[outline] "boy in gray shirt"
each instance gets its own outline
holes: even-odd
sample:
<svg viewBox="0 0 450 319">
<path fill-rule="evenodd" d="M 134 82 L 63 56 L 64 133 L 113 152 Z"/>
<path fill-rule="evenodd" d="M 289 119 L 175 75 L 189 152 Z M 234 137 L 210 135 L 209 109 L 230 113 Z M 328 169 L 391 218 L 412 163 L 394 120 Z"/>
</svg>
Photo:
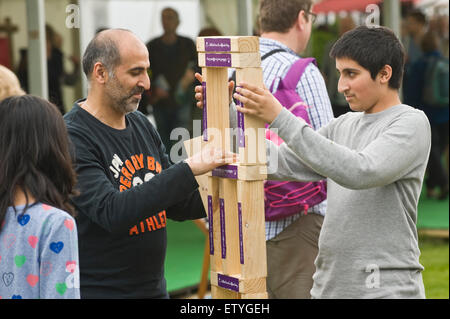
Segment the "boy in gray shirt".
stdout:
<svg viewBox="0 0 450 319">
<path fill-rule="evenodd" d="M 328 206 L 319 240 L 319 253 L 315 263 L 314 285 L 311 291 L 312 298 L 425 298 L 421 272 L 424 268 L 419 262 L 419 251 L 416 225 L 417 217 L 417 207 L 430 149 L 431 137 L 429 122 L 424 113 L 401 103 L 398 92 L 401 82 L 404 64 L 404 49 L 393 32 L 384 27 L 370 28 L 362 26 L 348 32 L 336 42 L 329 56 L 336 59 L 336 66 L 340 74 L 338 90 L 344 94 L 350 107 L 354 111 L 341 116 L 316 132 L 305 122 L 293 115 L 274 98 L 268 90 L 241 83 L 234 97 L 244 103 L 244 108 L 236 107 L 240 112 L 255 115 L 265 120 L 285 142 L 278 147 L 270 142 L 268 147 L 269 169 L 275 163 L 279 166 L 274 174 L 268 175 L 270 179 L 310 181 L 327 178 L 328 192 Z"/>
</svg>

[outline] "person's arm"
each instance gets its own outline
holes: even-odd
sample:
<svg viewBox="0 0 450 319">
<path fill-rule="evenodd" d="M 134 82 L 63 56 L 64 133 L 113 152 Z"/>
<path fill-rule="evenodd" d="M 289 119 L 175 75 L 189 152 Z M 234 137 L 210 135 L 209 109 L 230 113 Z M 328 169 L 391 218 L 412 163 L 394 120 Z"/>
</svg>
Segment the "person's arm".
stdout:
<svg viewBox="0 0 450 319">
<path fill-rule="evenodd" d="M 177 221 L 193 220 L 206 217 L 206 213 L 198 188 L 190 194 L 187 198 L 172 206 L 166 209 L 167 218 Z"/>
<path fill-rule="evenodd" d="M 178 221 L 198 219 L 207 216 L 198 189 L 198 183 L 194 190 L 189 193 L 187 197 L 180 200 L 166 209 L 167 218 Z M 159 155 L 161 159 L 163 170 L 167 169 L 174 165 L 167 154 L 165 147 L 160 138 L 159 134 L 153 126 L 149 124 L 149 129 L 152 131 L 155 143 L 158 147 Z M 188 159 L 185 161 L 189 161 L 193 159 Z"/>
<path fill-rule="evenodd" d="M 290 149 L 284 143 L 278 146 L 271 141 L 266 139 L 266 152 L 267 164 L 268 180 L 293 181 L 317 181 L 327 178 L 319 174 L 318 174 L 308 166 L 304 164 L 301 159 Z M 236 105 L 233 101 L 230 104 L 230 128 L 237 128 Z"/>
<path fill-rule="evenodd" d="M 270 140 L 266 140 L 266 147 L 268 180 L 291 181 L 302 181 L 306 182 L 311 181 L 317 181 L 325 179 L 327 178 L 317 173 L 310 167 L 304 164 L 301 158 L 300 158 L 284 143 L 278 146 Z"/>
<path fill-rule="evenodd" d="M 387 128 L 362 150 L 355 150 L 338 144 L 327 138 L 330 134 L 332 128 L 329 124 L 316 132 L 304 121 L 296 117 L 281 105 L 267 89 L 261 89 L 245 83 L 240 83 L 241 87 L 234 96 L 246 105 L 246 109 L 238 107 L 238 111 L 256 116 L 271 124 L 270 128 L 278 128 L 278 134 L 286 144 L 303 162 L 317 173 L 333 180 L 342 186 L 352 189 L 363 189 L 381 186 L 394 182 L 411 170 L 414 165 L 418 165 L 427 159 L 427 155 L 429 151 L 431 135 L 429 122 L 423 112 L 406 112 L 400 117 L 391 123 Z M 354 132 L 338 132 L 342 134 L 354 134 Z"/>
<path fill-rule="evenodd" d="M 101 156 L 94 146 L 81 134 L 69 130 L 70 137 L 75 146 L 76 160 L 76 170 L 78 177 L 77 189 L 80 191 L 80 195 L 73 199 L 77 210 L 88 216 L 92 221 L 110 232 L 121 232 L 126 231 L 142 219 L 167 209 L 187 199 L 199 188 L 193 174 L 202 174 L 218 166 L 231 162 L 230 158 L 218 153 L 211 154 L 210 160 L 205 156 L 195 157 L 171 166 L 167 163 L 167 158 L 162 160 L 164 169 L 148 181 L 121 192 L 115 187 L 107 175 L 108 168 L 102 166 Z M 174 218 L 178 219 L 177 214 L 173 214 Z M 187 210 L 186 217 L 190 217 Z"/>
<path fill-rule="evenodd" d="M 55 214 L 48 217 L 44 223 L 42 235 L 39 239 L 40 255 L 40 264 L 41 266 L 39 279 L 40 299 L 80 299 L 79 268 L 77 230 L 75 220 L 67 214 Z"/>
<path fill-rule="evenodd" d="M 408 113 L 393 122 L 377 137 L 362 150 L 356 150 L 340 145 L 325 137 L 328 134 L 319 134 L 312 129 L 303 121 L 297 118 L 284 108 L 270 126 L 279 129 L 279 136 L 283 138 L 289 148 L 302 160 L 304 164 L 312 168 L 316 172 L 331 179 L 342 186 L 352 189 L 364 189 L 382 186 L 392 183 L 404 176 L 417 164 L 426 159 L 430 143 L 430 129 L 428 121 L 423 113 Z M 326 131 L 326 127 L 320 131 Z"/>
</svg>

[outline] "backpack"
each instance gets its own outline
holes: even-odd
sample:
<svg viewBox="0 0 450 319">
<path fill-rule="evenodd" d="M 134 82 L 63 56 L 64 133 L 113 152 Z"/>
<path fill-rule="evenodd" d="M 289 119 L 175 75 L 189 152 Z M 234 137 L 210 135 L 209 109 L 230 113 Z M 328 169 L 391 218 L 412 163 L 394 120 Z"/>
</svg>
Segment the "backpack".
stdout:
<svg viewBox="0 0 450 319">
<path fill-rule="evenodd" d="M 306 214 L 309 207 L 315 206 L 326 199 L 326 181 L 307 182 L 274 181 L 268 180 L 264 182 L 265 200 L 265 217 L 266 221 L 271 221 L 280 219 L 303 212 Z M 317 64 L 314 58 L 299 58 L 290 68 L 284 78 L 280 80 L 277 90 L 273 94 L 281 103 L 285 107 L 296 116 L 302 118 L 309 124 L 311 123 L 306 109 L 308 107 L 297 93 L 296 90 L 297 85 L 306 67 L 311 63 Z M 266 138 L 278 145 L 282 144 L 283 140 L 276 134 L 268 129 L 266 129 Z M 272 84 L 270 89 L 272 93 L 275 79 Z"/>
<path fill-rule="evenodd" d="M 439 108 L 449 107 L 449 60 L 441 56 L 433 56 L 426 59 L 427 63 L 424 76 L 423 99 L 424 103 L 433 107 L 441 107 Z"/>
</svg>

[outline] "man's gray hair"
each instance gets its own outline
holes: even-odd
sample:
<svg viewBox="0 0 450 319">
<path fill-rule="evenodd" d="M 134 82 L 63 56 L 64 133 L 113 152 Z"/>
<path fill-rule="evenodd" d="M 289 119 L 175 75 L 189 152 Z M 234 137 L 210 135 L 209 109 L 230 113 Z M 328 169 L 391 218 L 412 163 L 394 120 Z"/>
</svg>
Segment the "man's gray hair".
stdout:
<svg viewBox="0 0 450 319">
<path fill-rule="evenodd" d="M 109 75 L 113 77 L 115 67 L 120 64 L 120 53 L 116 42 L 110 36 L 103 34 L 109 30 L 105 30 L 97 34 L 90 42 L 87 47 L 83 56 L 82 64 L 84 72 L 88 79 L 90 79 L 95 63 L 100 62 L 106 69 Z M 121 29 L 120 30 L 131 32 L 129 30 Z"/>
</svg>

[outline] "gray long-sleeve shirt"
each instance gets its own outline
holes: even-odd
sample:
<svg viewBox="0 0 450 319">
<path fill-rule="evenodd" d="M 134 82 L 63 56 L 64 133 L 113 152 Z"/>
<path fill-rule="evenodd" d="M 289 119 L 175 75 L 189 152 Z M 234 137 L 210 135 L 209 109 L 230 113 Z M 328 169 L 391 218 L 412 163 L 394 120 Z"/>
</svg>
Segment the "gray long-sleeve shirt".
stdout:
<svg viewBox="0 0 450 319">
<path fill-rule="evenodd" d="M 269 128 L 278 129 L 278 135 L 286 142 L 279 147 L 269 142 L 268 153 L 270 179 L 313 180 L 327 178 L 328 192 L 328 206 L 319 240 L 319 253 L 315 263 L 314 285 L 311 291 L 312 298 L 425 298 L 421 272 L 423 268 L 419 261 L 420 254 L 416 229 L 417 207 L 429 154 L 431 139 L 429 122 L 424 113 L 406 105 L 397 105 L 376 114 L 354 113 L 350 112 L 334 120 L 317 132 L 284 108 Z"/>
</svg>

